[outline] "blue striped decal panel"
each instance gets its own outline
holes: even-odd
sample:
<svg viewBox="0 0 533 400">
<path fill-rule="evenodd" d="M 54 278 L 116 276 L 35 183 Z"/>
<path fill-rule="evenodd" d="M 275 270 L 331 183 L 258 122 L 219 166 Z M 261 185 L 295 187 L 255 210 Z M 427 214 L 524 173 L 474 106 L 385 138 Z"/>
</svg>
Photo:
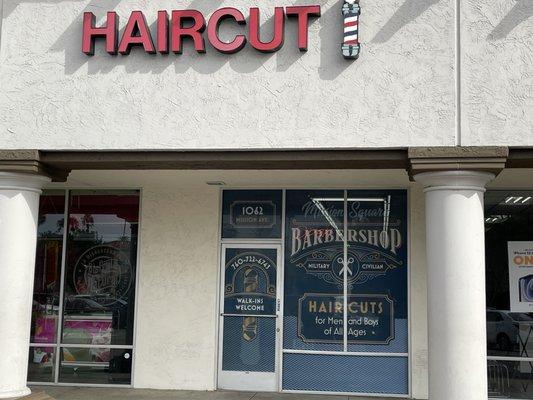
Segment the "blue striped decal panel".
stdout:
<svg viewBox="0 0 533 400">
<path fill-rule="evenodd" d="M 287 354 L 283 355 L 283 375 L 282 384 L 283 390 L 363 393 L 374 394 L 396 394 L 403 395 L 408 394 L 408 357 L 374 357 L 306 354 Z"/>
</svg>

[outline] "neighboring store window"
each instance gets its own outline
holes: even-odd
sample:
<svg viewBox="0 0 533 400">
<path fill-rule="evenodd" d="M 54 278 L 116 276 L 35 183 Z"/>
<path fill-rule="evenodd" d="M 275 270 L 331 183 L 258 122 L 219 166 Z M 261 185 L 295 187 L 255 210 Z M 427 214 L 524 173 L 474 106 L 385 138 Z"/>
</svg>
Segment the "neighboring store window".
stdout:
<svg viewBox="0 0 533 400">
<path fill-rule="evenodd" d="M 42 194 L 40 199 L 38 223 L 37 243 L 32 314 L 28 375 L 28 381 L 45 382 L 54 382 L 55 372 L 55 359 L 57 352 L 57 334 L 59 307 L 60 285 L 60 279 L 63 245 L 65 209 L 65 195 L 64 191 L 54 192 L 49 191 Z"/>
<path fill-rule="evenodd" d="M 407 203 L 405 191 L 316 191 L 288 190 L 286 194 L 283 355 L 283 389 L 330 392 L 354 392 L 378 394 L 408 394 L 408 358 Z M 354 355 L 349 352 L 368 353 L 363 355 Z"/>
<path fill-rule="evenodd" d="M 282 190 L 229 190 L 223 192 L 223 212 L 222 235 L 222 239 L 235 238 L 281 238 L 281 228 Z"/>
<path fill-rule="evenodd" d="M 533 399 L 533 191 L 487 191 L 485 198 L 486 283 L 487 320 L 487 341 L 489 397 L 523 399 Z"/>
<path fill-rule="evenodd" d="M 61 230 L 55 233 L 59 247 L 64 246 L 63 233 L 66 228 L 66 254 L 61 278 L 59 270 L 61 259 L 57 260 L 54 287 L 54 330 L 46 323 L 50 319 L 36 318 L 31 327 L 37 332 L 48 332 L 41 334 L 47 342 L 54 343 L 53 351 L 50 355 L 45 347 L 42 352 L 53 370 L 45 377 L 30 373 L 27 380 L 37 382 L 47 381 L 54 382 L 106 384 L 130 384 L 133 349 L 133 334 L 136 264 L 139 206 L 139 191 L 71 191 L 68 196 L 67 225 L 63 221 L 63 210 L 61 214 Z M 38 245 L 36 283 L 38 278 L 40 264 L 48 265 L 47 257 Z M 47 196 L 42 196 L 40 220 L 53 218 L 44 212 L 43 205 L 50 201 Z M 34 349 L 30 359 L 30 370 L 37 359 L 38 355 Z M 59 299 L 59 286 L 61 282 L 63 297 Z M 63 313 L 57 313 L 62 306 Z M 39 295 L 36 288 L 35 299 Z"/>
</svg>

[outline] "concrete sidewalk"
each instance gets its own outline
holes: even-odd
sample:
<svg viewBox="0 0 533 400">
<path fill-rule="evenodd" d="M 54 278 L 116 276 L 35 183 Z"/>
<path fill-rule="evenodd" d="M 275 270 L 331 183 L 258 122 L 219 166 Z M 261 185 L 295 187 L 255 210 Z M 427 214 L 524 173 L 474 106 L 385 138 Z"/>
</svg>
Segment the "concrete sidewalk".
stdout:
<svg viewBox="0 0 533 400">
<path fill-rule="evenodd" d="M 182 391 L 160 390 L 117 388 L 91 388 L 52 386 L 32 386 L 32 395 L 20 399 L 23 400 L 120 400 L 124 399 L 133 400 L 253 400 L 347 400 L 385 400 L 381 398 L 372 397 L 340 396 L 301 394 L 264 393 L 244 392 L 222 391 L 204 392 L 206 391 Z"/>
</svg>

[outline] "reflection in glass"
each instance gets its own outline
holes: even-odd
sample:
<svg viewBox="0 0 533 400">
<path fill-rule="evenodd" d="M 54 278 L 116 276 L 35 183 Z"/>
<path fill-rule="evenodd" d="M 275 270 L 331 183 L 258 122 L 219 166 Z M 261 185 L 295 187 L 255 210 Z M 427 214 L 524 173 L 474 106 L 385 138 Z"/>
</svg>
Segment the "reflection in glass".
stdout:
<svg viewBox="0 0 533 400">
<path fill-rule="evenodd" d="M 134 312 L 135 278 L 138 226 L 139 197 L 137 191 L 116 193 L 96 192 L 71 192 L 68 225 L 67 252 L 64 297 L 64 309 L 62 343 L 99 345 L 120 344 L 132 345 Z"/>
<path fill-rule="evenodd" d="M 533 339 L 533 317 L 528 313 L 521 313 L 489 309 L 486 314 L 487 322 L 487 332 L 488 354 L 492 356 L 532 357 L 533 357 L 533 341 L 531 344 L 529 339 Z"/>
<path fill-rule="evenodd" d="M 512 361 L 488 360 L 488 379 L 489 397 L 500 398 L 525 399 L 533 399 L 533 361 Z"/>
<path fill-rule="evenodd" d="M 59 382 L 64 383 L 116 384 L 131 384 L 132 349 L 90 348 L 74 348 L 70 347 L 61 349 L 61 356 L 59 374 Z"/>
<path fill-rule="evenodd" d="M 30 382 L 54 382 L 55 351 L 55 348 L 51 347 L 30 347 L 28 365 L 28 376 L 27 380 Z"/>
<path fill-rule="evenodd" d="M 34 284 L 31 331 L 30 343 L 55 343 L 59 303 L 60 277 L 64 220 L 65 198 L 64 192 L 45 192 L 40 198 L 38 222 L 38 230 Z"/>
</svg>

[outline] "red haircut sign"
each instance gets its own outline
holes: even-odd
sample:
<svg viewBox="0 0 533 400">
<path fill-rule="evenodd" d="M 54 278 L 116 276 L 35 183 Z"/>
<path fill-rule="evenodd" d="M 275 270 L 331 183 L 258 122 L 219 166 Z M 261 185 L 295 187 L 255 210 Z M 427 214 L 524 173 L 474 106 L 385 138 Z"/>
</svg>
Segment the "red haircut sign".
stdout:
<svg viewBox="0 0 533 400">
<path fill-rule="evenodd" d="M 129 54 L 132 47 L 137 46 L 142 47 L 145 52 L 152 54 L 158 53 L 165 54 L 171 52 L 178 54 L 182 53 L 184 39 L 191 40 L 195 50 L 200 53 L 206 53 L 205 38 L 219 52 L 230 54 L 240 51 L 247 43 L 258 51 L 268 53 L 277 51 L 284 45 L 285 25 L 285 17 L 296 19 L 298 26 L 298 34 L 297 43 L 300 51 L 307 51 L 308 45 L 308 28 L 311 19 L 320 17 L 320 5 L 307 5 L 303 6 L 276 7 L 274 11 L 274 31 L 271 39 L 267 41 L 262 38 L 260 30 L 261 17 L 259 8 L 250 8 L 248 24 L 242 12 L 235 8 L 227 7 L 215 10 L 207 22 L 202 12 L 195 10 L 172 10 L 170 14 L 166 11 L 157 11 L 156 33 L 153 37 L 142 11 L 132 11 L 120 38 L 118 30 L 119 25 L 117 12 L 107 12 L 106 22 L 100 26 L 95 26 L 95 15 L 91 12 L 85 12 L 83 17 L 82 50 L 86 55 L 94 55 L 95 41 L 99 37 L 105 40 L 105 51 L 111 54 Z M 229 41 L 222 41 L 219 35 L 220 23 L 224 20 L 229 20 L 238 25 L 248 25 L 245 33 L 236 35 Z"/>
</svg>

